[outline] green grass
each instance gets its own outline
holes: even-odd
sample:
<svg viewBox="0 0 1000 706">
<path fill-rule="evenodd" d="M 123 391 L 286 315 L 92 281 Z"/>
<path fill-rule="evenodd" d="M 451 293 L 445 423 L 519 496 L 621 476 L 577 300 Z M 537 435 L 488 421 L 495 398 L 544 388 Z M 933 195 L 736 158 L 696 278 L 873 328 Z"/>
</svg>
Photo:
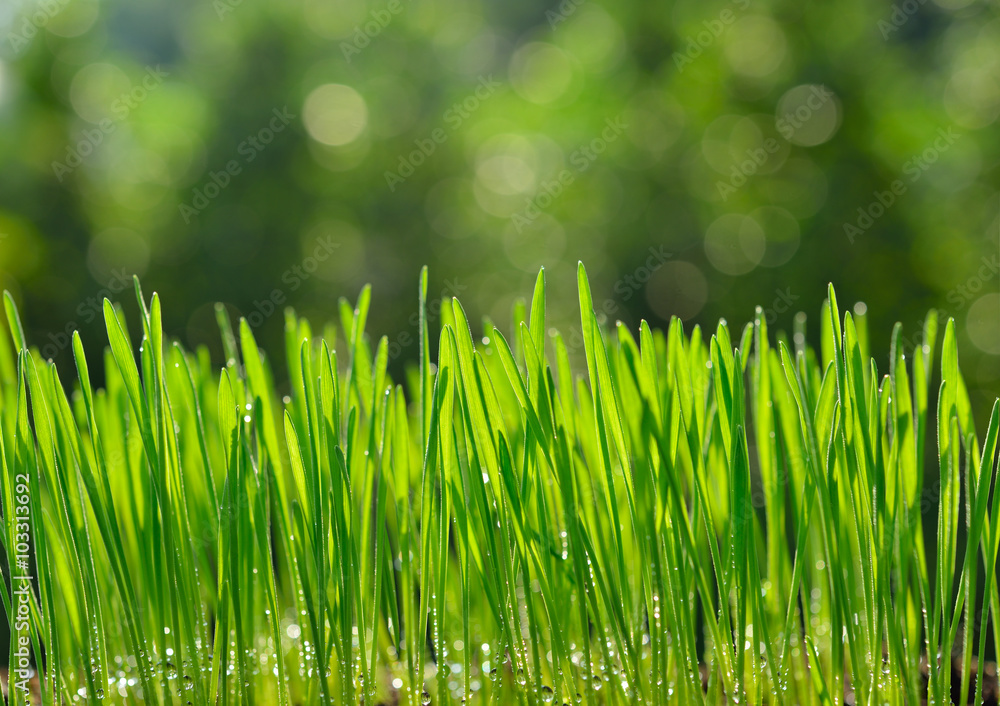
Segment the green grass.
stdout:
<svg viewBox="0 0 1000 706">
<path fill-rule="evenodd" d="M 977 436 L 959 367 L 954 322 L 947 321 L 939 350 L 935 313 L 925 320 L 923 349 L 904 357 L 897 324 L 887 375 L 869 357 L 864 315 L 841 314 L 832 289 L 819 317 L 820 352 L 805 346 L 805 316 L 796 317 L 793 337 L 769 336 L 762 311 L 742 331 L 684 332 L 678 319 L 666 331 L 600 327 L 582 264 L 578 273 L 583 349 L 575 371 L 565 341 L 545 324 L 545 278 L 540 274 L 530 305 L 518 305 L 507 338 L 488 321 L 471 328 L 458 301 L 443 302 L 433 340 L 426 313 L 427 271 L 420 277 L 420 357 L 401 384 L 389 379 L 387 338 L 374 343 L 364 334 L 371 293 L 339 306 L 340 325 L 315 336 L 307 321 L 285 312 L 290 395 L 279 399 L 269 362 L 243 320 L 234 330 L 223 308 L 217 311 L 228 364 L 219 372 L 205 350 L 190 352 L 162 337 L 160 298 L 145 299 L 136 281 L 140 323 L 106 301 L 105 389 L 93 389 L 80 336 L 72 339 L 77 374 L 63 377 L 26 344 L 12 299 L 6 298 L 12 341 L 0 335 L 4 611 L 16 610 L 12 550 L 25 527 L 16 508 L 27 503 L 32 541 L 30 619 L 11 637 L 11 658 L 22 634 L 45 659 L 39 682 L 44 702 L 281 704 L 320 703 L 653 703 L 841 703 L 850 689 L 859 703 L 946 703 L 952 690 L 966 696 L 975 690 L 976 655 L 996 653 L 1000 599 L 994 576 L 1000 529 L 1000 493 L 993 492 L 1000 409 L 996 404 L 984 438 Z M 952 685 L 951 654 L 966 667 Z"/>
</svg>

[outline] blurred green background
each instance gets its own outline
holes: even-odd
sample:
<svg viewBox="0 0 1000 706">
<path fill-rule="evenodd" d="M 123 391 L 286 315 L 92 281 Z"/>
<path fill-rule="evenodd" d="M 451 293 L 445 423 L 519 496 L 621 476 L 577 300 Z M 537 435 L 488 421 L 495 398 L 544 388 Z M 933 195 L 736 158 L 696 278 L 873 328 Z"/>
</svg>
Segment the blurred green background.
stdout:
<svg viewBox="0 0 1000 706">
<path fill-rule="evenodd" d="M 711 326 L 721 316 L 741 326 L 761 304 L 773 325 L 790 329 L 794 310 L 810 312 L 812 335 L 827 281 L 834 281 L 842 304 L 867 302 L 873 351 L 885 371 L 890 327 L 898 319 L 913 344 L 926 308 L 936 306 L 959 323 L 964 371 L 978 399 L 995 396 L 1000 375 L 1000 134 L 1000 6 L 996 1 L 942 0 L 799 2 L 755 0 L 608 3 L 591 0 L 489 3 L 472 0 L 181 0 L 5 0 L 0 6 L 0 277 L 19 302 L 31 341 L 63 365 L 71 364 L 68 332 L 79 327 L 90 346 L 105 342 L 99 301 L 108 294 L 134 312 L 134 296 L 120 284 L 136 273 L 164 298 L 166 329 L 189 345 L 205 343 L 222 359 L 211 304 L 221 300 L 246 317 L 281 364 L 282 307 L 292 305 L 318 323 L 336 318 L 336 299 L 374 285 L 370 332 L 388 335 L 395 365 L 416 356 L 416 284 L 420 265 L 430 265 L 432 294 L 458 295 L 471 313 L 507 325 L 515 297 L 528 295 L 538 266 L 547 268 L 554 324 L 575 326 L 575 262 L 587 264 L 597 303 L 610 320 L 665 322 L 673 315 Z"/>
</svg>

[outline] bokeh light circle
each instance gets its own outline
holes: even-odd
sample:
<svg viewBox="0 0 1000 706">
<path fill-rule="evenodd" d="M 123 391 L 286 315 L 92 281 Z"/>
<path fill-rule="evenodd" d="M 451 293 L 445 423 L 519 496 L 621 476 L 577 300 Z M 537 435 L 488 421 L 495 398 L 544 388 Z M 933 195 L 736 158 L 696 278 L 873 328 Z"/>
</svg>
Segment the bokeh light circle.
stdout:
<svg viewBox="0 0 1000 706">
<path fill-rule="evenodd" d="M 598 71 L 608 71 L 619 63 L 626 50 L 626 40 L 622 29 L 609 14 L 598 6 L 588 5 L 572 16 L 572 22 L 566 25 L 564 31 L 563 46 L 587 68 Z"/>
<path fill-rule="evenodd" d="M 969 308 L 966 321 L 967 333 L 974 346 L 987 353 L 1000 356 L 1000 294 L 991 293 L 983 296 L 976 300 Z"/>
<path fill-rule="evenodd" d="M 734 72 L 753 78 L 763 78 L 776 71 L 785 57 L 787 44 L 784 32 L 774 20 L 764 16 L 754 15 L 737 20 L 727 35 L 727 41 L 725 47 L 725 56 Z"/>
<path fill-rule="evenodd" d="M 367 105 L 359 93 L 351 87 L 340 84 L 325 84 L 314 89 L 305 100 L 303 111 L 303 120 L 307 131 L 314 140 L 330 146 L 342 146 L 350 143 L 359 137 L 366 127 L 368 119 Z"/>
<path fill-rule="evenodd" d="M 773 206 L 762 206 L 749 214 L 752 219 L 761 226 L 765 236 L 765 252 L 759 264 L 765 267 L 776 267 L 787 263 L 794 255 L 799 247 L 801 236 L 801 230 L 797 219 L 785 209 Z"/>
<path fill-rule="evenodd" d="M 124 71 L 112 63 L 98 62 L 85 65 L 74 75 L 69 88 L 69 98 L 75 112 L 82 118 L 91 123 L 96 124 L 112 116 L 111 107 L 128 96 L 132 88 L 132 83 Z"/>
<path fill-rule="evenodd" d="M 560 99 L 570 86 L 573 78 L 573 66 L 568 56 L 562 49 L 550 44 L 539 42 L 531 42 L 519 48 L 510 59 L 510 81 L 516 92 L 524 99 L 537 104 L 547 104 Z"/>
<path fill-rule="evenodd" d="M 776 112 L 776 127 L 781 135 L 788 141 L 801 146 L 813 146 L 821 144 L 831 139 L 839 127 L 841 120 L 841 110 L 838 98 L 829 87 L 816 84 L 806 84 L 791 88 L 778 100 Z"/>
<path fill-rule="evenodd" d="M 57 36 L 64 37 L 76 37 L 82 35 L 92 27 L 99 14 L 99 6 L 97 0 L 76 0 L 61 8 L 48 22 L 45 26 L 46 30 Z"/>
<path fill-rule="evenodd" d="M 995 71 L 985 66 L 960 70 L 953 74 L 945 89 L 944 96 L 944 106 L 948 114 L 959 126 L 969 129 L 978 129 L 990 125 L 1000 117 L 1000 78 Z"/>
<path fill-rule="evenodd" d="M 711 264 L 722 273 L 735 276 L 748 273 L 760 263 L 766 250 L 766 239 L 763 229 L 753 218 L 739 214 L 725 214 L 714 221 L 707 229 L 704 241 L 705 252 Z"/>
<path fill-rule="evenodd" d="M 681 134 L 686 121 L 685 111 L 678 101 L 670 94 L 662 91 L 647 90 L 636 94 L 629 103 L 624 114 L 626 133 L 631 142 L 640 148 L 642 154 L 650 155 L 656 157 L 673 145 Z"/>
</svg>

